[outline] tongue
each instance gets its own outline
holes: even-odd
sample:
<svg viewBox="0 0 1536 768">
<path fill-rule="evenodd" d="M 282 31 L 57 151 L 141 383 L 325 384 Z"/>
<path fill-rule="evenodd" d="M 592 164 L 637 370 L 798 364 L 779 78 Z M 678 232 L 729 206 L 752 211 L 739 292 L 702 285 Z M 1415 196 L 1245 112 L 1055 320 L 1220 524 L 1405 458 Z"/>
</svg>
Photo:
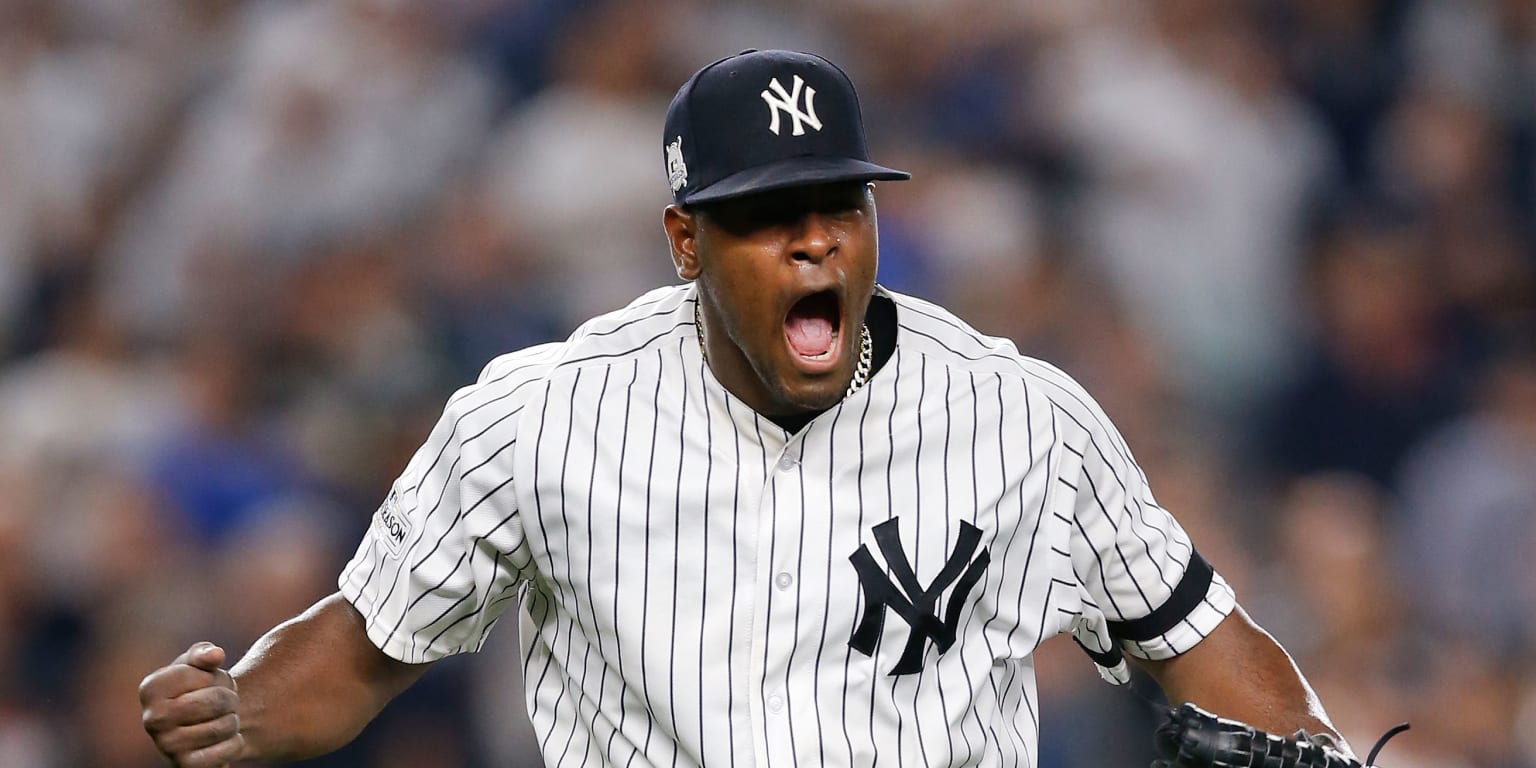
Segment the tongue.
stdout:
<svg viewBox="0 0 1536 768">
<path fill-rule="evenodd" d="M 786 333 L 789 343 L 795 352 L 803 356 L 813 357 L 825 354 L 831 347 L 833 336 L 833 327 L 829 318 L 808 316 L 791 316 L 786 323 Z"/>
</svg>

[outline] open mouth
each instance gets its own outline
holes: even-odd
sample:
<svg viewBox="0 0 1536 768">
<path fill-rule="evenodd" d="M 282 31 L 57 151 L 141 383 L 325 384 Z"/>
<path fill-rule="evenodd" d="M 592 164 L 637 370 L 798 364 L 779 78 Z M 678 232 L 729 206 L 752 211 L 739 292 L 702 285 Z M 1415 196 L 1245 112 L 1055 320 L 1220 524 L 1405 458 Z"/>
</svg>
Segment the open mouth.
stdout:
<svg viewBox="0 0 1536 768">
<path fill-rule="evenodd" d="M 810 294 L 798 301 L 789 309 L 784 322 L 785 337 L 791 350 L 802 360 L 813 363 L 830 363 L 835 360 L 839 345 L 841 320 L 840 302 L 836 293 L 830 290 Z"/>
</svg>

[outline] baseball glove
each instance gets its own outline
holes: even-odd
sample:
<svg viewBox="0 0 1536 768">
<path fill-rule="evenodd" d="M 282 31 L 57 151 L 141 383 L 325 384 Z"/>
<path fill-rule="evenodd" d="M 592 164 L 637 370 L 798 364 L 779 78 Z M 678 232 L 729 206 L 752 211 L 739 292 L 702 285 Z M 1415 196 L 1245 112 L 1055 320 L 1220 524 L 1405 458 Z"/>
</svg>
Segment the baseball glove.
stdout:
<svg viewBox="0 0 1536 768">
<path fill-rule="evenodd" d="M 1153 763 L 1153 768 L 1370 768 L 1381 749 L 1389 739 L 1409 727 L 1406 723 L 1391 729 L 1378 740 L 1364 764 L 1334 749 L 1327 739 L 1308 736 L 1304 730 L 1289 738 L 1275 736 L 1238 721 L 1221 718 L 1187 703 L 1169 711 L 1167 721 L 1156 730 L 1156 747 L 1160 758 Z"/>
</svg>

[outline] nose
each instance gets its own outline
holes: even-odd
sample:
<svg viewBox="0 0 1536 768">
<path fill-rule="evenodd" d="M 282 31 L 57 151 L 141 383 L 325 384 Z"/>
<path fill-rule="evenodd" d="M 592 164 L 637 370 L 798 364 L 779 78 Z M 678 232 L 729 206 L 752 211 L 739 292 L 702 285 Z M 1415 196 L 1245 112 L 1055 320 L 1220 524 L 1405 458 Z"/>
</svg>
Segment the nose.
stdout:
<svg viewBox="0 0 1536 768">
<path fill-rule="evenodd" d="M 837 252 L 840 243 L 837 231 L 821 213 L 812 211 L 805 214 L 800 218 L 795 236 L 790 245 L 791 257 L 797 262 L 820 263 Z"/>
</svg>

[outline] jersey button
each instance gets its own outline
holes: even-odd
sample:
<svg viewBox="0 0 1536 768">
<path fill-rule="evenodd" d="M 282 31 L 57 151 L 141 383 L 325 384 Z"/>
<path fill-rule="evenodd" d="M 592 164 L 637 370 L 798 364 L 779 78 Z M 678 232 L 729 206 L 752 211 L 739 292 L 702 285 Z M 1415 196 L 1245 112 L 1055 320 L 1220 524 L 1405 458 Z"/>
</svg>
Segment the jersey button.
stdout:
<svg viewBox="0 0 1536 768">
<path fill-rule="evenodd" d="M 779 469 L 786 472 L 795 469 L 799 462 L 792 455 L 786 455 L 781 458 L 778 464 Z"/>
<path fill-rule="evenodd" d="M 767 702 L 767 706 L 770 712 L 774 714 L 779 714 L 784 709 L 784 699 L 779 694 L 773 694 L 768 697 Z"/>
<path fill-rule="evenodd" d="M 780 590 L 787 590 L 793 583 L 793 578 L 791 574 L 787 572 L 779 572 L 773 581 Z"/>
</svg>

